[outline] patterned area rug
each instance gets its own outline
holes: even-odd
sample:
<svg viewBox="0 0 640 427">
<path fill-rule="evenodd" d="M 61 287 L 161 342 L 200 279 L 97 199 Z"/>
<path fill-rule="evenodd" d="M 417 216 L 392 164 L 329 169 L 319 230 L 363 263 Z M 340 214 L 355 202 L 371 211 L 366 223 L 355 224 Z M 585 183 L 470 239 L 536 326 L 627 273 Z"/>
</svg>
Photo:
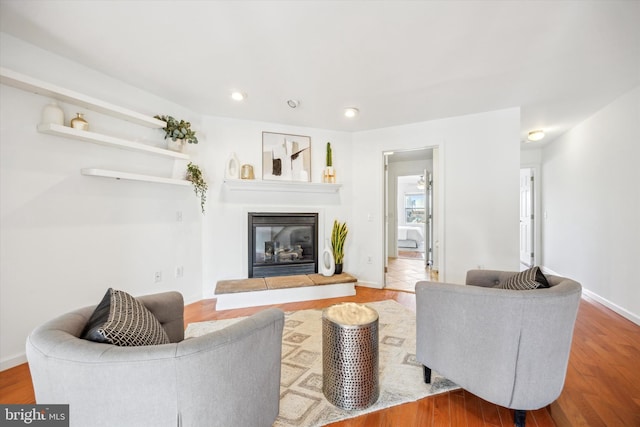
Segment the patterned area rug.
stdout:
<svg viewBox="0 0 640 427">
<path fill-rule="evenodd" d="M 422 366 L 415 360 L 415 314 L 393 300 L 365 304 L 379 312 L 379 374 L 380 396 L 376 403 L 364 410 L 343 410 L 328 402 L 322 391 L 322 310 L 318 309 L 297 311 L 286 314 L 283 336 L 280 413 L 273 427 L 315 427 L 420 399 L 424 397 L 458 388 L 455 384 L 433 372 L 431 385 L 423 383 Z M 236 318 L 210 322 L 190 323 L 185 333 L 186 337 L 199 336 L 225 327 L 240 320 Z"/>
</svg>

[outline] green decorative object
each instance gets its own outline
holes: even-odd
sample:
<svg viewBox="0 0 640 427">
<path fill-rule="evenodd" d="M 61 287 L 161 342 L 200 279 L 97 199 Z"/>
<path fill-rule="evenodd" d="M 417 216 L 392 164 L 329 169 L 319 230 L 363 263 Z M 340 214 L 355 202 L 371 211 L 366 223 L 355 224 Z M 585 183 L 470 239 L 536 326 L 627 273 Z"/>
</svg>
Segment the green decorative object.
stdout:
<svg viewBox="0 0 640 427">
<path fill-rule="evenodd" d="M 200 201 L 202 213 L 205 213 L 206 194 L 208 186 L 198 165 L 196 165 L 190 162 L 187 166 L 187 180 L 191 181 L 194 187 L 194 191 L 196 195 L 200 197 Z"/>
<path fill-rule="evenodd" d="M 187 142 L 187 143 L 198 144 L 198 140 L 194 132 L 191 128 L 191 123 L 183 120 L 178 121 L 178 120 L 171 116 L 165 115 L 156 115 L 155 118 L 166 122 L 166 127 L 163 128 L 165 135 L 164 139 L 171 139 L 172 141 L 183 140 Z"/>
<path fill-rule="evenodd" d="M 331 237 L 331 241 L 335 263 L 336 264 L 343 264 L 344 254 L 344 245 L 348 233 L 348 229 L 346 223 L 341 223 L 336 220 L 334 220 L 332 232 Z"/>
<path fill-rule="evenodd" d="M 330 142 L 327 142 L 326 149 L 326 166 L 322 173 L 322 182 L 327 183 L 336 183 L 336 178 L 335 171 L 332 165 L 332 151 L 331 147 Z"/>
</svg>

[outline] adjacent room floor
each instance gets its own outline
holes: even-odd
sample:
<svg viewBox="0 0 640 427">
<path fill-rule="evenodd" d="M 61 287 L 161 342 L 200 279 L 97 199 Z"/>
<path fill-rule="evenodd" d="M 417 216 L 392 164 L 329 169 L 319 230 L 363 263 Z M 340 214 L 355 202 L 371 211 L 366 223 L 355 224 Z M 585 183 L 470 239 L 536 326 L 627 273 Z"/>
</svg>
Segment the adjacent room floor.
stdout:
<svg viewBox="0 0 640 427">
<path fill-rule="evenodd" d="M 395 258 L 388 258 L 388 268 L 385 277 L 385 289 L 390 289 L 411 292 L 415 292 L 415 282 L 422 280 L 438 281 L 438 272 L 426 267 L 423 259 Z"/>
</svg>

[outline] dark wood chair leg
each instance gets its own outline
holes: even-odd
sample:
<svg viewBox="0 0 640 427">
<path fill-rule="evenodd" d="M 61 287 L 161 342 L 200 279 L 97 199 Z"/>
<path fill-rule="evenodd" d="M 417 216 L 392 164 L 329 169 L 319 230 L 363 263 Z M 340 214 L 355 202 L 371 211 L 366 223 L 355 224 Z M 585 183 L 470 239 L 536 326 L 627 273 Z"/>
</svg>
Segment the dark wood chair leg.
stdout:
<svg viewBox="0 0 640 427">
<path fill-rule="evenodd" d="M 431 369 L 423 365 L 424 382 L 428 384 L 431 382 Z"/>
<path fill-rule="evenodd" d="M 524 410 L 515 410 L 514 415 L 514 425 L 517 427 L 525 427 L 526 417 L 526 411 Z"/>
</svg>

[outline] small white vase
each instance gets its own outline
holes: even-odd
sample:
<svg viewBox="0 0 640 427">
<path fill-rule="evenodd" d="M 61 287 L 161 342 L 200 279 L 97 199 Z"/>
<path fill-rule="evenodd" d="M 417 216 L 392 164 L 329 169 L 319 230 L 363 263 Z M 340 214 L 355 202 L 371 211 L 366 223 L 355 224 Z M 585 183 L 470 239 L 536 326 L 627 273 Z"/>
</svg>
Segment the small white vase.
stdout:
<svg viewBox="0 0 640 427">
<path fill-rule="evenodd" d="M 64 125 L 64 113 L 62 109 L 58 105 L 55 101 L 51 102 L 51 103 L 44 106 L 42 112 L 42 124 L 51 124 Z"/>
<path fill-rule="evenodd" d="M 240 176 L 240 166 L 239 161 L 235 153 L 231 153 L 231 155 L 227 162 L 225 170 L 225 179 L 238 179 Z"/>
<path fill-rule="evenodd" d="M 335 271 L 335 261 L 331 245 L 329 239 L 326 239 L 325 247 L 321 255 L 320 260 L 321 274 L 326 277 L 333 276 Z"/>
</svg>

